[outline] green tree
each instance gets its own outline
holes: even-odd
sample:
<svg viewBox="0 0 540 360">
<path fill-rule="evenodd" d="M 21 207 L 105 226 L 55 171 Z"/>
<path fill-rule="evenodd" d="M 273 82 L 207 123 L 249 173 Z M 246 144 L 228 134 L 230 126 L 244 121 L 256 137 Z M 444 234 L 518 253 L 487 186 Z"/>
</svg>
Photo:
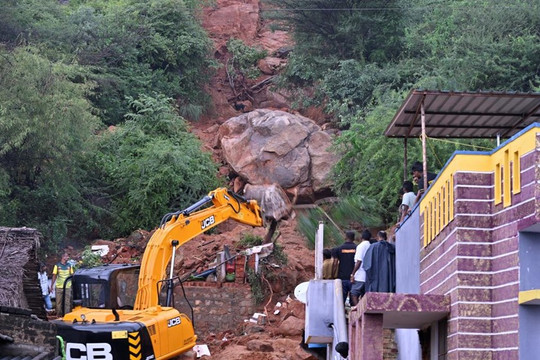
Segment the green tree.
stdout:
<svg viewBox="0 0 540 360">
<path fill-rule="evenodd" d="M 316 208 L 307 210 L 299 215 L 298 220 L 298 230 L 305 236 L 309 248 L 314 249 L 315 245 L 315 235 L 319 227 L 320 222 L 325 223 L 324 232 L 324 247 L 333 247 L 342 243 L 344 238 L 344 230 L 378 226 L 382 223 L 378 215 L 381 213 L 379 206 L 375 201 L 362 195 L 357 195 L 340 198 L 338 202 L 331 203 L 322 205 Z"/>
<path fill-rule="evenodd" d="M 108 195 L 111 203 L 112 221 L 111 226 L 115 235 L 124 235 L 136 228 L 154 228 L 165 213 L 187 207 L 217 186 L 216 167 L 208 153 L 202 151 L 200 141 L 189 132 L 186 121 L 178 115 L 171 105 L 171 99 L 161 95 L 148 96 L 143 94 L 137 99 L 131 99 L 131 112 L 126 115 L 127 122 L 106 132 L 100 136 L 95 155 L 91 160 L 97 178 L 105 179 L 104 183 L 109 187 L 101 190 Z"/>
<path fill-rule="evenodd" d="M 121 0 L 106 2 L 97 0 L 71 2 L 62 4 L 54 0 L 27 0 L 17 1 L 7 0 L 6 6 L 0 14 L 0 40 L 14 46 L 26 42 L 40 48 L 42 54 L 53 61 L 76 62 L 86 67 L 98 86 L 91 98 L 105 123 L 114 125 L 120 123 L 129 106 L 128 97 L 136 97 L 142 93 L 160 92 L 176 99 L 182 114 L 196 120 L 208 104 L 208 97 L 203 90 L 214 64 L 210 56 L 211 43 L 198 18 L 199 3 L 195 1 L 171 0 Z"/>
<path fill-rule="evenodd" d="M 343 157 L 335 169 L 336 190 L 341 196 L 362 195 L 374 199 L 381 206 L 378 211 L 388 224 L 394 221 L 399 198 L 398 191 L 403 180 L 403 145 L 401 141 L 384 138 L 383 132 L 406 96 L 412 88 L 463 90 L 514 90 L 529 91 L 539 88 L 540 3 L 526 0 L 508 3 L 501 0 L 423 1 L 401 0 L 389 2 L 332 2 L 275 0 L 269 1 L 279 8 L 274 17 L 290 27 L 297 42 L 283 81 L 302 87 L 315 87 L 315 97 L 301 100 L 302 105 L 325 103 L 326 110 L 343 130 L 336 147 Z M 430 140 L 428 144 L 428 167 L 433 170 L 440 169 L 453 151 L 463 147 L 459 145 Z M 420 142 L 413 139 L 408 142 L 409 163 L 421 159 Z M 355 8 L 370 8 L 374 11 L 346 11 Z"/>
<path fill-rule="evenodd" d="M 408 14 L 406 45 L 408 58 L 418 59 L 418 65 L 425 74 L 421 82 L 425 87 L 458 90 L 515 90 L 530 91 L 538 81 L 540 46 L 538 29 L 540 25 L 540 3 L 536 1 L 521 0 L 510 2 L 498 0 L 474 1 L 470 0 L 456 1 L 443 1 L 432 7 L 432 1 L 404 1 L 404 9 L 409 9 Z"/>
<path fill-rule="evenodd" d="M 296 44 L 287 73 L 290 81 L 295 81 L 301 84 L 318 80 L 330 69 L 335 68 L 339 61 L 344 60 L 354 59 L 362 64 L 369 63 L 385 63 L 391 61 L 399 56 L 402 48 L 402 40 L 401 13 L 396 0 L 375 1 L 354 0 L 264 0 L 277 10 L 269 10 L 266 14 L 271 19 L 277 21 L 280 26 L 291 31 Z"/>
<path fill-rule="evenodd" d="M 181 0 L 154 0 L 148 1 L 132 0 L 108 8 L 102 13 L 87 7 L 79 7 L 71 14 L 70 19 L 79 31 L 70 40 L 72 51 L 76 52 L 82 64 L 89 65 L 93 67 L 100 94 L 95 99 L 97 105 L 104 110 L 105 121 L 110 124 L 116 124 L 122 121 L 122 116 L 128 109 L 128 98 L 136 97 L 140 94 L 149 94 L 153 91 L 175 98 L 183 115 L 196 120 L 202 113 L 208 99 L 203 90 L 214 63 L 210 59 L 211 43 L 204 30 L 198 21 L 193 7 Z"/>
<path fill-rule="evenodd" d="M 41 56 L 35 48 L 21 46 L 10 53 L 0 47 L 0 222 L 7 226 L 35 226 L 53 241 L 52 247 L 67 235 L 69 229 L 87 229 L 91 221 L 88 217 L 88 210 L 85 206 L 84 195 L 85 189 L 80 186 L 80 181 L 85 175 L 77 162 L 87 149 L 88 141 L 100 123 L 87 99 L 93 87 L 92 83 L 85 81 L 85 75 L 78 66 L 51 62 Z"/>
</svg>

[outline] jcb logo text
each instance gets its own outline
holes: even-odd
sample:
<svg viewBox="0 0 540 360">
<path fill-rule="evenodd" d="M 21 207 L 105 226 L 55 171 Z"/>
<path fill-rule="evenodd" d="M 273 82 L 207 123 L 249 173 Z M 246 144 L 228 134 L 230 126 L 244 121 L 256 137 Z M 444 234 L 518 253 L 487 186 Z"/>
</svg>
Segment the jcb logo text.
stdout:
<svg viewBox="0 0 540 360">
<path fill-rule="evenodd" d="M 180 317 L 176 317 L 174 318 L 169 320 L 168 323 L 168 327 L 172 327 L 180 324 L 181 322 L 181 321 Z"/>
<path fill-rule="evenodd" d="M 203 220 L 202 223 L 201 227 L 203 230 L 212 225 L 215 223 L 215 218 L 213 215 Z"/>
<path fill-rule="evenodd" d="M 90 343 L 86 344 L 78 343 L 74 343 L 68 342 L 66 346 L 66 360 L 113 360 L 113 357 L 111 353 L 111 345 L 107 343 Z"/>
</svg>

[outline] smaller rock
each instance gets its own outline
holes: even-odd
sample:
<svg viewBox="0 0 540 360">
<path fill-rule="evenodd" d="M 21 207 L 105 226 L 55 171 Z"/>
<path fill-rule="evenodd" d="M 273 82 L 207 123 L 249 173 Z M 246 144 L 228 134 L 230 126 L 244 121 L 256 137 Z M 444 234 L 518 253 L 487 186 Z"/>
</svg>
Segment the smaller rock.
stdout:
<svg viewBox="0 0 540 360">
<path fill-rule="evenodd" d="M 269 352 L 273 352 L 275 350 L 274 349 L 270 343 L 265 341 L 259 340 L 251 340 L 246 344 L 246 348 L 251 351 Z"/>
<path fill-rule="evenodd" d="M 316 356 L 307 352 L 299 346 L 296 350 L 295 355 L 296 356 L 295 359 L 302 360 L 316 360 L 320 358 Z"/>
<path fill-rule="evenodd" d="M 287 58 L 290 52 L 293 51 L 294 47 L 292 46 L 286 46 L 280 48 L 275 51 L 275 55 L 280 58 Z"/>
<path fill-rule="evenodd" d="M 284 320 L 277 330 L 275 335 L 279 334 L 285 336 L 294 336 L 301 335 L 304 329 L 305 323 L 303 319 L 296 318 L 295 316 L 291 316 Z"/>
<path fill-rule="evenodd" d="M 265 331 L 263 326 L 258 325 L 253 323 L 248 323 L 246 327 L 245 328 L 245 332 L 246 334 L 250 334 L 261 333 Z"/>
<path fill-rule="evenodd" d="M 219 130 L 220 125 L 219 124 L 215 124 L 209 127 L 205 130 L 203 131 L 206 133 L 217 133 Z"/>
<path fill-rule="evenodd" d="M 259 60 L 257 65 L 259 70 L 264 74 L 267 75 L 273 75 L 275 72 L 275 70 L 271 68 L 271 66 L 267 63 L 266 59 L 262 59 L 260 60 Z"/>
<path fill-rule="evenodd" d="M 287 311 L 295 317 L 301 319 L 305 318 L 305 305 L 299 301 L 297 300 L 293 300 L 288 306 Z"/>
</svg>

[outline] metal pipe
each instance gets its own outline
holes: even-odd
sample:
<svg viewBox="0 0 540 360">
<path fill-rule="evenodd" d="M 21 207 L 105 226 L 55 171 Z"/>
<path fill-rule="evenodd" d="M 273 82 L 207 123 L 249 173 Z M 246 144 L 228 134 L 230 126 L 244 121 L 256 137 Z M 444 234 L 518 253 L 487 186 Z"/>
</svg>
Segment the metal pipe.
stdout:
<svg viewBox="0 0 540 360">
<path fill-rule="evenodd" d="M 173 248 L 172 255 L 170 270 L 170 275 L 169 279 L 172 279 L 173 277 L 174 267 L 175 257 L 176 247 L 178 246 L 179 242 L 178 240 L 172 240 L 171 244 Z"/>
<path fill-rule="evenodd" d="M 334 291 L 333 323 L 332 325 L 334 333 L 333 346 L 334 359 L 337 357 L 336 352 L 339 354 L 337 358 L 341 357 L 347 360 L 348 356 L 349 346 L 348 344 L 349 340 L 348 335 L 342 291 Z M 341 289 L 342 287 L 341 280 L 337 279 L 334 282 L 334 287 Z"/>
<path fill-rule="evenodd" d="M 324 223 L 321 221 L 319 221 L 319 226 L 315 238 L 315 280 L 322 280 L 323 277 L 322 274 L 323 261 L 322 256 L 324 244 L 323 238 L 324 236 Z"/>
<path fill-rule="evenodd" d="M 166 306 L 171 307 L 173 306 L 173 292 L 174 288 L 173 283 L 174 265 L 175 259 L 176 248 L 179 244 L 179 240 L 172 240 L 171 242 L 172 248 L 173 246 L 172 257 L 170 267 L 170 276 L 167 282 L 167 287 Z"/>
</svg>

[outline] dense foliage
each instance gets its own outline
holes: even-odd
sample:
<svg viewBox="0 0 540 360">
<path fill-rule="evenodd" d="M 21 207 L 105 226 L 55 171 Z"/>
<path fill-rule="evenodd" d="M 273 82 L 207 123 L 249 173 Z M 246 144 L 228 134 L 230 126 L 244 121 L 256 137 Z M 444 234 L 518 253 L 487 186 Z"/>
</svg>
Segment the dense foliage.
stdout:
<svg viewBox="0 0 540 360">
<path fill-rule="evenodd" d="M 232 38 L 227 43 L 227 48 L 232 56 L 228 65 L 228 72 L 231 77 L 242 76 L 242 77 L 255 78 L 260 75 L 260 70 L 256 67 L 258 60 L 262 59 L 267 56 L 267 51 L 247 46 L 244 42 L 238 39 Z"/>
<path fill-rule="evenodd" d="M 3 0 L 0 15 L 0 224 L 4 226 L 34 226 L 43 232 L 51 249 L 70 238 L 124 234 L 138 227 L 152 228 L 164 212 L 186 206 L 216 186 L 215 167 L 209 156 L 201 153 L 201 144 L 191 135 L 185 119 L 195 119 L 204 111 L 207 99 L 202 90 L 214 65 L 210 52 L 211 43 L 198 21 L 199 0 Z M 371 204 L 366 212 L 382 217 L 387 224 L 395 221 L 399 187 L 404 175 L 402 141 L 383 138 L 382 133 L 411 88 L 462 90 L 540 91 L 540 5 L 539 1 L 462 0 L 264 0 L 270 4 L 264 14 L 292 32 L 296 45 L 280 83 L 287 86 L 300 106 L 322 105 L 342 132 L 334 147 L 343 157 L 335 169 L 336 192 L 343 197 Z M 230 76 L 249 77 L 262 53 L 233 38 L 227 45 L 233 55 Z M 453 151 L 466 144 L 428 140 L 428 164 L 431 170 L 439 170 Z M 408 163 L 421 159 L 419 142 L 408 141 Z"/>
<path fill-rule="evenodd" d="M 373 1 L 355 0 L 265 0 L 278 10 L 269 12 L 268 16 L 278 20 L 293 31 L 297 44 L 291 56 L 289 66 L 280 83 L 294 90 L 300 90 L 310 87 L 316 88 L 315 95 L 299 99 L 299 104 L 325 104 L 326 110 L 343 130 L 342 135 L 337 141 L 337 148 L 344 157 L 335 169 L 336 191 L 342 195 L 363 195 L 376 200 L 380 205 L 380 213 L 387 223 L 396 222 L 398 191 L 403 180 L 403 141 L 384 138 L 382 134 L 411 88 L 419 88 L 470 91 L 485 90 L 518 91 L 539 91 L 540 81 L 540 2 L 524 0 L 510 2 L 499 0 L 474 1 L 470 0 L 414 0 Z M 430 139 L 428 143 L 428 167 L 433 171 L 440 169 L 455 149 L 462 148 L 466 144 L 445 143 Z M 420 142 L 408 141 L 408 164 L 421 159 Z"/>
<path fill-rule="evenodd" d="M 88 216 L 91 208 L 85 199 L 84 188 L 78 185 L 86 175 L 79 165 L 93 132 L 99 126 L 99 120 L 93 113 L 92 107 L 86 96 L 94 85 L 84 80 L 84 74 L 78 66 L 48 61 L 33 47 L 20 47 L 11 52 L 0 49 L 0 223 L 4 226 L 26 226 L 39 228 L 46 237 L 61 238 L 65 236 L 69 226 L 83 226 L 82 219 Z M 91 220 L 83 224 L 90 227 Z"/>
<path fill-rule="evenodd" d="M 55 0 L 38 0 L 8 1 L 0 17 L 0 41 L 4 41 L 13 46 L 22 41 L 31 42 L 42 48 L 49 58 L 70 62 L 75 61 L 87 67 L 92 79 L 97 83 L 97 90 L 91 101 L 100 109 L 103 121 L 108 124 L 116 124 L 123 121 L 123 116 L 128 110 L 128 98 L 155 91 L 177 99 L 182 115 L 196 119 L 202 112 L 207 100 L 202 90 L 213 64 L 208 55 L 211 47 L 209 39 L 196 18 L 195 1 L 185 0 L 122 0 L 106 2 L 95 0 L 68 2 L 64 5 Z"/>
<path fill-rule="evenodd" d="M 217 185 L 215 166 L 208 154 L 201 152 L 201 144 L 189 131 L 184 115 L 193 119 L 202 113 L 207 100 L 202 90 L 213 64 L 209 56 L 210 42 L 197 19 L 197 2 L 188 0 L 118 0 L 114 1 L 88 0 L 61 2 L 54 0 L 4 0 L 0 14 L 0 225 L 5 226 L 29 226 L 38 228 L 44 235 L 50 251 L 72 239 L 125 234 L 137 228 L 153 229 L 165 212 L 187 206 Z M 114 130 L 105 131 L 106 125 L 115 125 Z"/>
<path fill-rule="evenodd" d="M 94 174 L 98 174 L 97 179 L 106 185 L 103 191 L 111 201 L 112 217 L 115 221 L 117 230 L 126 233 L 138 227 L 149 228 L 156 226 L 163 215 L 173 209 L 183 209 L 200 199 L 201 195 L 207 193 L 218 185 L 215 176 L 217 170 L 208 153 L 201 152 L 199 140 L 188 131 L 186 121 L 177 115 L 171 105 L 171 100 L 161 96 L 152 97 L 143 94 L 139 99 L 131 101 L 132 112 L 127 114 L 125 123 L 99 136 L 97 148 L 93 162 Z"/>
</svg>

